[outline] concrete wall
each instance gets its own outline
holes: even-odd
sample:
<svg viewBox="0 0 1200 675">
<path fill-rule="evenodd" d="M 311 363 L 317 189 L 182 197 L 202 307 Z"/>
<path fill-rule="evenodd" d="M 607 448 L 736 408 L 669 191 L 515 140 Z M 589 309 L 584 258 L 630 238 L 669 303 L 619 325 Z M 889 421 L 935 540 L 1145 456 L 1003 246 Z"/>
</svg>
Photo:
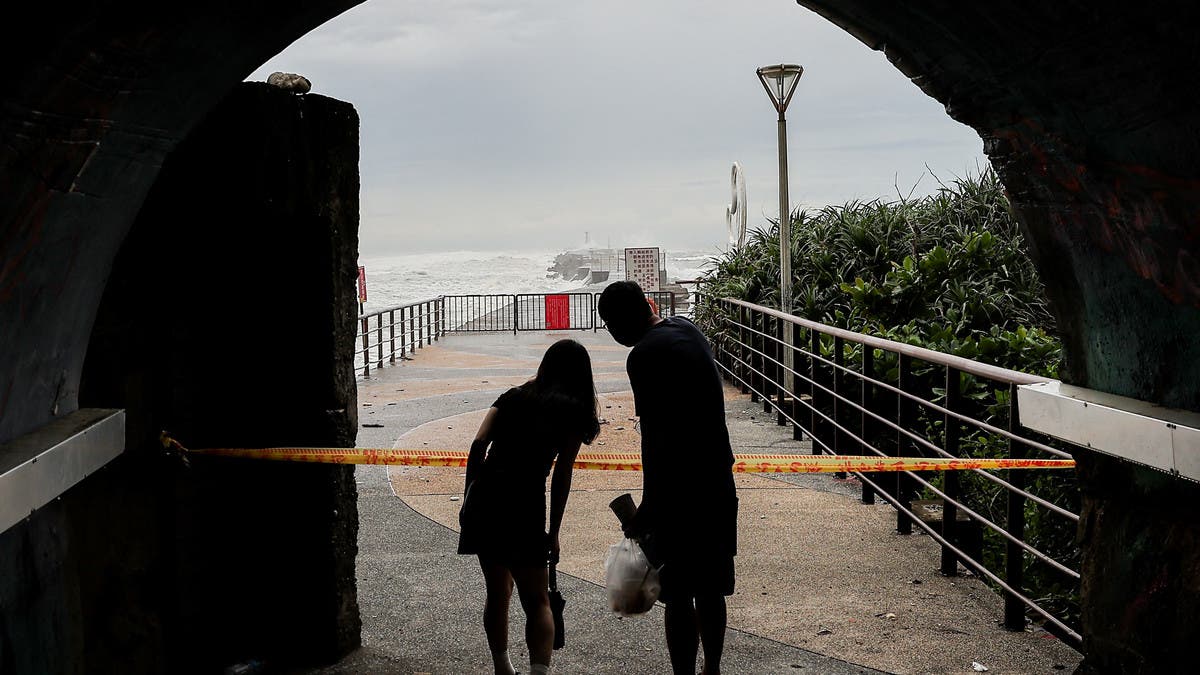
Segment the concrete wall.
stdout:
<svg viewBox="0 0 1200 675">
<path fill-rule="evenodd" d="M 262 84 L 242 84 L 171 154 L 117 258 L 95 324 L 81 383 L 82 402 L 128 409 L 128 447 L 124 456 L 0 539 L 0 673 L 205 672 L 252 657 L 274 664 L 331 661 L 359 644 L 354 574 L 357 529 L 356 492 L 351 468 L 195 459 L 189 469 L 162 454 L 156 438 L 164 428 L 193 447 L 353 446 L 357 427 L 355 386 L 351 363 L 354 332 L 358 204 L 358 118 L 352 106 L 322 96 L 293 96 Z"/>
</svg>

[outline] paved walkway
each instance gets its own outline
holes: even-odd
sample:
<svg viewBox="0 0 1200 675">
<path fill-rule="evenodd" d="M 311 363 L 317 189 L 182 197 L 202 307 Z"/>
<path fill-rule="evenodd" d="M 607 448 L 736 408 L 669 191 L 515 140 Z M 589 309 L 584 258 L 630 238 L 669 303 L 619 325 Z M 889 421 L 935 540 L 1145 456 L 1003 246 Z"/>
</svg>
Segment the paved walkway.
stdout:
<svg viewBox="0 0 1200 675">
<path fill-rule="evenodd" d="M 895 534 L 895 514 L 889 506 L 860 504 L 857 484 L 825 475 L 780 477 L 737 475 L 740 505 L 737 593 L 730 599 L 725 673 L 973 673 L 973 661 L 994 672 L 1053 673 L 1073 670 L 1081 657 L 1044 631 L 1008 632 L 1001 628 L 1002 600 L 973 576 L 943 577 L 938 573 L 938 548 L 925 536 Z M 358 467 L 359 519 L 358 592 L 363 624 L 363 648 L 322 673 L 489 673 L 490 660 L 481 624 L 484 586 L 475 559 L 454 554 L 462 470 L 424 467 Z M 360 424 L 359 446 L 466 448 L 488 406 L 502 391 L 531 377 L 546 346 L 565 336 L 583 341 L 591 352 L 606 423 L 594 449 L 637 451 L 631 397 L 624 371 L 625 350 L 602 332 L 453 335 L 417 352 L 415 359 L 376 372 L 359 384 Z M 606 548 L 621 536 L 607 502 L 625 491 L 640 500 L 639 473 L 577 471 L 564 525 L 560 586 L 567 600 L 567 648 L 554 654 L 554 670 L 560 673 L 669 673 L 663 638 L 661 606 L 642 617 L 621 619 L 606 610 L 602 562 Z M 727 414 L 735 452 L 808 452 L 756 404 L 729 388 Z M 523 618 L 514 602 L 510 653 L 519 670 L 528 664 L 522 640 Z"/>
</svg>

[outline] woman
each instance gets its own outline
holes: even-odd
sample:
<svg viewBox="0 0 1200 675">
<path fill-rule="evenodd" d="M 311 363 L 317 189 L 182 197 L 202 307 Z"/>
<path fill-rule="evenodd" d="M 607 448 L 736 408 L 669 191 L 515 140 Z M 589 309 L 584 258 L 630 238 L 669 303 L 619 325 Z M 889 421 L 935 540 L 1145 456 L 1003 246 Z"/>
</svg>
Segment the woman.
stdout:
<svg viewBox="0 0 1200 675">
<path fill-rule="evenodd" d="M 596 397 L 588 351 L 575 340 L 560 340 L 547 349 L 535 378 L 499 397 L 488 412 L 470 449 L 466 473 L 466 496 L 460 517 L 461 529 L 458 553 L 478 555 L 486 585 L 484 624 L 497 675 L 513 675 L 515 671 L 508 656 L 508 612 L 514 581 L 526 616 L 526 638 L 533 675 L 549 673 L 554 627 L 549 603 L 547 560 L 557 561 L 559 554 L 559 531 L 570 489 L 573 464 L 581 443 L 591 443 L 599 432 Z M 553 466 L 548 534 L 546 530 L 545 482 Z"/>
</svg>

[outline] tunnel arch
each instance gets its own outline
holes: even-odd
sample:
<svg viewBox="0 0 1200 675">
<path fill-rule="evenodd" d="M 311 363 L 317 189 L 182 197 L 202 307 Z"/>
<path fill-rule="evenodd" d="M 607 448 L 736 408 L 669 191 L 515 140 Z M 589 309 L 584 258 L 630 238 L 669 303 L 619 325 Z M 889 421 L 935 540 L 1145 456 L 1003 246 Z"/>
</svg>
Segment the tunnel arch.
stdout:
<svg viewBox="0 0 1200 675">
<path fill-rule="evenodd" d="M 1030 240 L 1066 345 L 1064 379 L 1092 388 L 1195 411 L 1200 404 L 1200 275 L 1196 239 L 1200 232 L 1200 137 L 1194 131 L 1200 45 L 1191 35 L 1200 13 L 1194 3 L 958 3 L 951 0 L 901 4 L 853 0 L 799 0 L 886 57 L 955 119 L 977 130 Z M 9 73 L 0 100 L 0 374 L 0 443 L 17 437 L 77 408 L 80 373 L 101 295 L 115 257 L 166 157 L 235 83 L 299 36 L 355 5 L 359 0 L 248 3 L 223 0 L 198 6 L 165 3 L 64 0 L 22 5 L 1 30 L 0 53 Z M 1117 490 L 1114 469 L 1100 467 L 1087 477 L 1101 486 L 1097 500 Z M 1149 493 L 1176 489 L 1138 479 Z"/>
</svg>

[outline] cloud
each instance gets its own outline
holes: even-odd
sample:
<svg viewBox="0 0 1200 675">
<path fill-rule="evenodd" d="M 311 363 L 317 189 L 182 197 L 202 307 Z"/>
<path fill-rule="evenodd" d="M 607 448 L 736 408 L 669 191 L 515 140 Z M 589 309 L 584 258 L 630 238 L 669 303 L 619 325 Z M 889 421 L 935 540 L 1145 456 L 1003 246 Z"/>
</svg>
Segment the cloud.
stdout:
<svg viewBox="0 0 1200 675">
<path fill-rule="evenodd" d="M 363 251 L 446 250 L 486 246 L 507 250 L 574 245 L 587 229 L 596 241 L 705 247 L 724 241 L 729 165 L 740 160 L 747 173 L 751 228 L 777 216 L 776 116 L 754 73 L 757 66 L 782 61 L 801 62 L 806 70 L 788 115 L 792 204 L 823 204 L 886 196 L 918 184 L 918 194 L 936 189 L 925 167 L 943 175 L 961 174 L 985 164 L 980 140 L 873 51 L 817 15 L 787 2 L 740 3 L 674 0 L 567 3 L 547 0 L 390 2 L 374 0 L 344 14 L 295 43 L 251 76 L 260 80 L 275 69 L 305 73 L 316 91 L 355 103 L 361 115 L 362 239 Z"/>
</svg>

